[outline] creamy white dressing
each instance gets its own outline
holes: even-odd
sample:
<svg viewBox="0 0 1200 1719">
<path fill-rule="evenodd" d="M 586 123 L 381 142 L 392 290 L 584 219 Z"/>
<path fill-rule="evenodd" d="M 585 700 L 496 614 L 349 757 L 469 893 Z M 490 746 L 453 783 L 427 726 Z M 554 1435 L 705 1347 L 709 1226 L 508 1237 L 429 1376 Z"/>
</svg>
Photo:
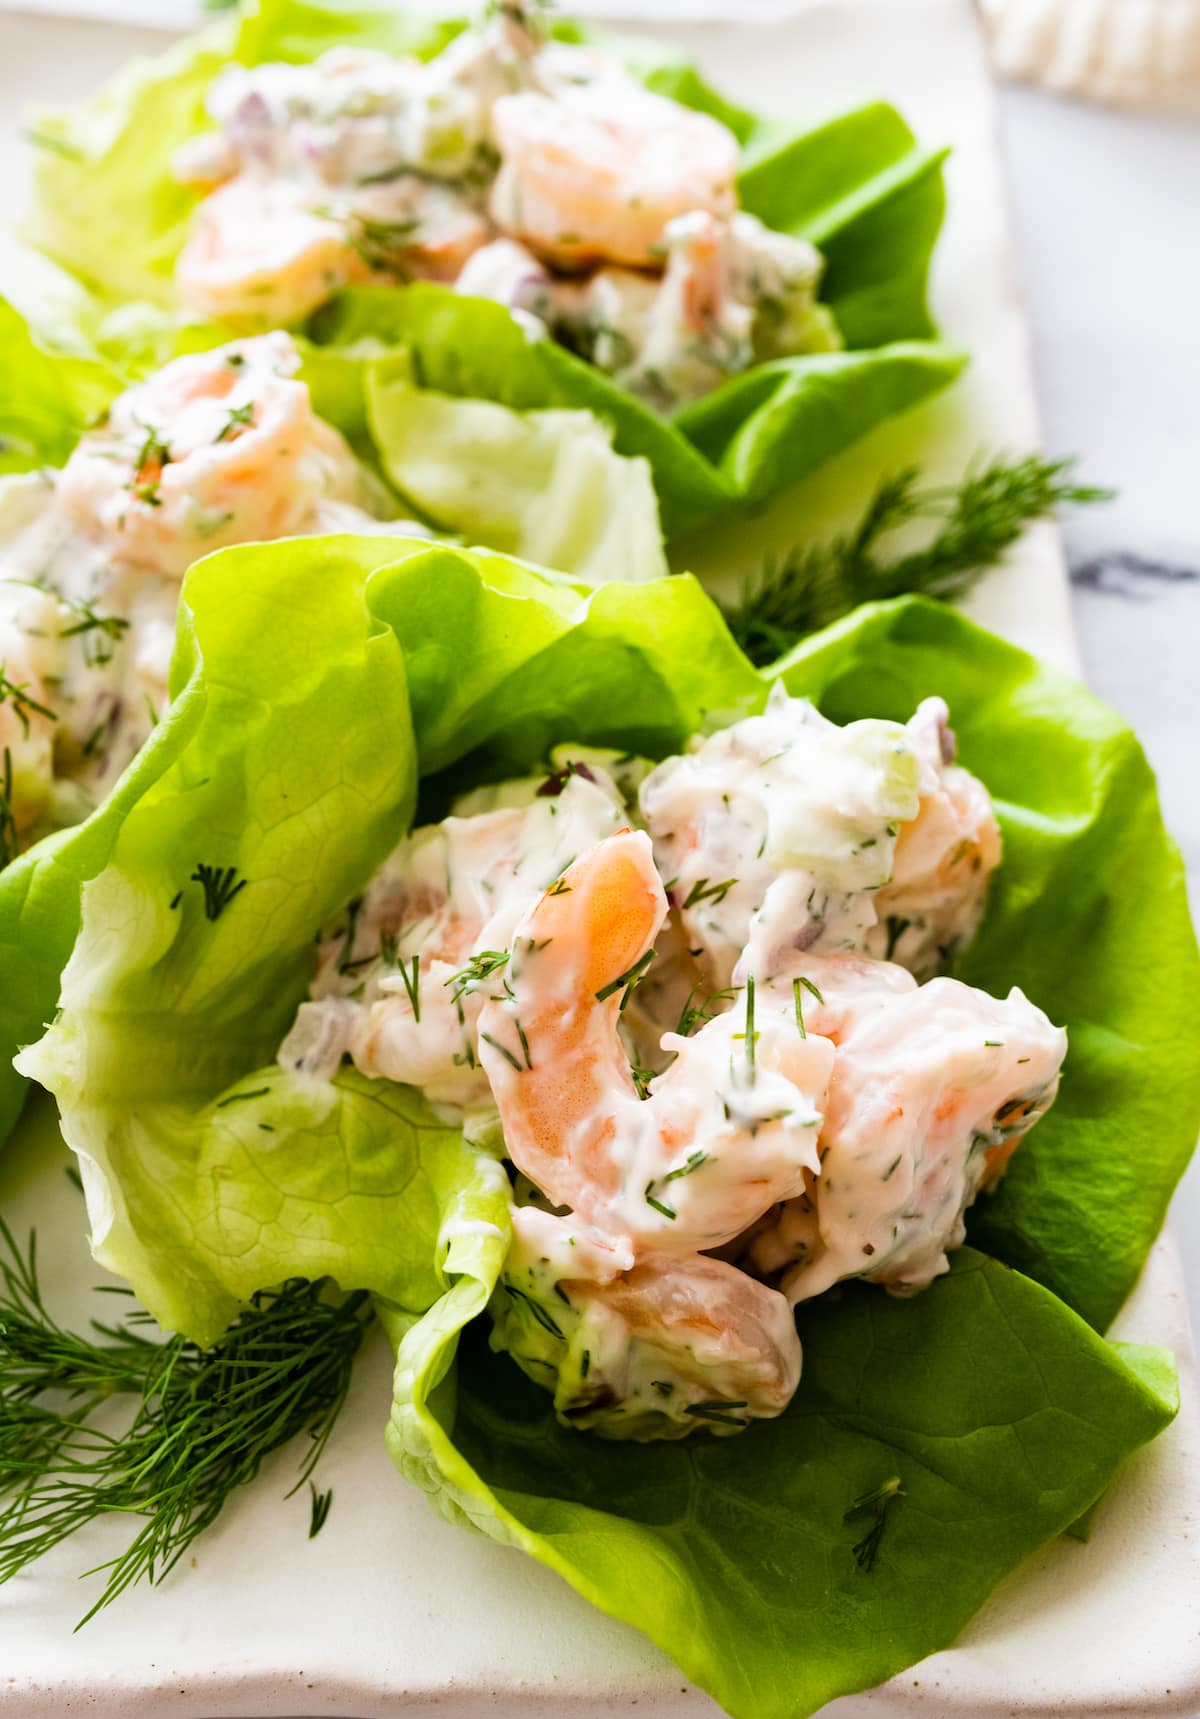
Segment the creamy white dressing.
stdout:
<svg viewBox="0 0 1200 1719">
<path fill-rule="evenodd" d="M 531 331 L 556 338 L 663 410 L 697 397 L 756 361 L 841 345 L 835 321 L 816 301 L 823 259 L 808 241 L 770 231 L 737 207 L 738 140 L 717 120 L 649 91 L 608 54 L 545 39 L 507 7 L 426 62 L 343 46 L 306 65 L 229 66 L 215 81 L 207 101 L 217 132 L 188 144 L 175 161 L 177 177 L 205 194 L 177 270 L 181 296 L 195 313 L 257 327 L 300 320 L 339 288 L 357 282 L 433 279 L 505 304 Z"/>
<path fill-rule="evenodd" d="M 861 951 L 898 960 L 924 974 L 971 937 L 982 913 L 987 877 L 999 858 L 999 839 L 987 794 L 969 773 L 948 762 L 944 703 L 929 699 L 908 725 L 867 719 L 839 727 L 777 684 L 764 712 L 701 740 L 685 756 L 667 760 L 643 782 L 639 803 L 674 904 L 717 989 L 749 974 L 766 980 L 797 951 Z"/>
</svg>

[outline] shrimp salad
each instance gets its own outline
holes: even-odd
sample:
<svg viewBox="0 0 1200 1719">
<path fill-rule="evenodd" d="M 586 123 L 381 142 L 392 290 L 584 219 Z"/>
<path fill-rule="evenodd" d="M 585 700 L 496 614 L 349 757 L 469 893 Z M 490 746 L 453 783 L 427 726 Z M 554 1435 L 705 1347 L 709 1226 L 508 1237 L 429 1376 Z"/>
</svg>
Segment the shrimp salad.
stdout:
<svg viewBox="0 0 1200 1719">
<path fill-rule="evenodd" d="M 504 5 L 427 62 L 354 47 L 333 48 L 311 65 L 229 66 L 214 83 L 207 106 L 217 129 L 187 145 L 176 157 L 176 175 L 203 195 L 176 274 L 181 299 L 196 315 L 257 327 L 297 322 L 346 284 L 431 280 L 505 305 L 534 338 L 552 336 L 663 411 L 698 397 L 754 363 L 789 354 L 836 349 L 842 342 L 831 313 L 816 301 L 823 259 L 808 241 L 773 231 L 737 206 L 738 141 L 725 124 L 646 89 L 609 54 L 544 37 L 518 5 Z"/>
<path fill-rule="evenodd" d="M 945 703 L 927 698 L 909 722 L 858 721 L 841 728 L 777 686 L 764 711 L 704 737 L 660 764 L 587 748 L 558 748 L 545 774 L 480 790 L 457 803 L 447 819 L 406 836 L 358 900 L 321 936 L 316 977 L 279 1054 L 284 1068 L 320 1082 L 348 1061 L 367 1077 L 410 1084 L 512 1163 L 513 1242 L 491 1308 L 494 1344 L 551 1393 L 562 1424 L 632 1440 L 730 1434 L 786 1408 L 802 1374 L 794 1307 L 853 1277 L 911 1296 L 946 1270 L 974 1198 L 995 1186 L 1019 1142 L 1055 1099 L 1066 1036 L 1017 988 L 1001 1000 L 936 971 L 975 934 L 1002 844 L 987 789 L 958 763 Z"/>
<path fill-rule="evenodd" d="M 6 854 L 27 838 L 79 820 L 99 803 L 141 746 L 165 708 L 181 578 L 192 561 L 219 547 L 294 535 L 421 529 L 375 517 L 388 507 L 340 434 L 314 414 L 308 387 L 296 377 L 300 356 L 290 336 L 277 332 L 177 359 L 114 399 L 103 420 L 85 433 L 62 470 L 45 469 L 0 481 L 0 747 Z"/>
</svg>

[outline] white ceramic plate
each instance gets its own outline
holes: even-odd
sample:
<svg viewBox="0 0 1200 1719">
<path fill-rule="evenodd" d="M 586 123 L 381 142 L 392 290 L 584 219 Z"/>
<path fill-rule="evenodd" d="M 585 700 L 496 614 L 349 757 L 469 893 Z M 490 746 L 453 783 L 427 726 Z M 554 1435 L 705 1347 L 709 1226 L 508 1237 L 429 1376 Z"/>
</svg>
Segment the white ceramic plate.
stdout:
<svg viewBox="0 0 1200 1719">
<path fill-rule="evenodd" d="M 285 1715 L 436 1719 L 604 1719 L 632 1708 L 691 1719 L 718 1711 L 636 1632 L 602 1617 L 548 1572 L 513 1552 L 445 1524 L 390 1470 L 381 1439 L 390 1396 L 388 1355 L 378 1341 L 358 1365 L 352 1395 L 320 1474 L 336 1502 L 319 1540 L 307 1542 L 308 1498 L 281 1501 L 295 1474 L 296 1452 L 282 1451 L 160 1590 L 135 1590 L 76 1636 L 70 1630 L 96 1593 L 74 1575 L 121 1548 L 123 1525 L 107 1522 L 0 1591 L 0 1700 L 16 1719 L 56 1719 L 75 1711 L 117 1719 L 261 1719 Z M 1038 441 L 1024 325 L 1013 281 L 990 84 L 968 0 L 839 0 L 739 8 L 737 24 L 720 21 L 721 6 L 659 0 L 636 11 L 689 50 L 728 93 L 769 111 L 822 111 L 871 94 L 896 100 L 927 140 L 952 141 L 949 218 L 935 269 L 935 308 L 944 328 L 976 354 L 966 383 L 881 431 L 759 517 L 708 534 L 706 566 L 746 566 L 769 542 L 822 527 L 862 501 L 864 474 L 919 461 L 931 475 L 956 474 L 976 449 L 1029 450 Z M 1173 1429 L 1133 1461 L 1101 1511 L 1091 1543 L 1056 1542 L 1003 1586 L 957 1644 L 881 1688 L 830 1707 L 831 1719 L 987 1716 L 1185 1714 L 1200 1708 L 1200 1566 L 1192 1538 L 1200 1521 L 1200 1412 L 1177 1259 L 1161 1242 L 1117 1334 L 1175 1347 L 1184 1371 L 1184 1409 Z M 0 143 L 8 162 L 23 102 L 80 98 L 127 56 L 162 43 L 162 32 L 96 20 L 97 0 L 77 0 L 91 20 L 0 12 Z M 37 1222 L 50 1301 L 63 1317 L 85 1318 L 98 1272 L 85 1253 L 80 1201 L 58 1162 L 47 1169 L 22 1145 L 0 1164 L 0 1205 L 18 1233 Z M 1062 562 L 1053 532 L 1030 535 L 1013 565 L 988 579 L 970 605 L 979 618 L 1066 668 L 1076 663 Z M 20 175 L 6 175 L 0 205 L 15 203 Z"/>
</svg>

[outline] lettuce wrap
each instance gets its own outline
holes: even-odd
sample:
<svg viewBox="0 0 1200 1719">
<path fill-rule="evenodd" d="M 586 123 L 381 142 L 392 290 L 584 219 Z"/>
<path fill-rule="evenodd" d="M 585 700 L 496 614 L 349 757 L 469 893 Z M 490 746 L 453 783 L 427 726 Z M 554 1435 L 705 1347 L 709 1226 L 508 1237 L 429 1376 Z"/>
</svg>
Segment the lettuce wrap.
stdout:
<svg viewBox="0 0 1200 1719">
<path fill-rule="evenodd" d="M 879 423 L 952 382 L 966 360 L 960 350 L 936 340 L 925 297 L 929 262 L 944 211 L 942 152 L 921 147 L 899 113 L 882 101 L 806 126 L 763 118 L 727 103 L 669 49 L 556 24 L 555 34 L 606 43 L 654 90 L 721 119 L 742 144 L 741 203 L 776 229 L 811 240 L 826 257 L 824 300 L 836 318 L 848 350 L 760 363 L 667 420 L 567 351 L 547 341 L 529 341 L 506 309 L 434 286 L 352 290 L 315 315 L 307 332 L 356 363 L 403 355 L 406 366 L 370 383 L 370 407 L 383 463 L 403 493 L 418 487 L 395 423 L 410 390 L 436 404 L 443 427 L 482 399 L 522 414 L 548 410 L 587 411 L 612 434 L 617 453 L 649 459 L 667 538 L 762 499 L 797 481 Z M 339 43 L 431 56 L 463 26 L 378 8 L 308 0 L 256 0 L 235 19 L 225 20 L 152 61 L 135 62 L 81 111 L 40 114 L 30 135 L 38 148 L 37 193 L 27 233 L 32 242 L 95 293 L 99 309 L 122 305 L 123 338 L 134 338 L 133 302 L 166 308 L 174 303 L 172 271 L 197 199 L 170 174 L 173 149 L 209 128 L 203 98 L 225 62 L 308 61 Z M 466 530 L 440 484 L 434 523 Z"/>
<path fill-rule="evenodd" d="M 220 552 L 187 575 L 170 713 L 107 808 L 26 865 L 48 953 L 3 1000 L 6 1043 L 32 1040 L 59 1001 L 58 1020 L 19 1061 L 54 1094 L 85 1179 L 94 1248 L 164 1324 L 210 1338 L 260 1284 L 300 1271 L 376 1292 L 398 1351 L 389 1447 L 401 1471 L 430 1490 L 439 1508 L 537 1556 L 603 1609 L 640 1626 L 739 1719 L 783 1719 L 875 1682 L 950 1641 L 998 1580 L 1095 1502 L 1130 1451 L 1154 1436 L 1174 1412 L 1170 1368 L 1162 1354 L 1108 1346 L 1099 1335 L 1134 1280 L 1196 1137 L 1200 1080 L 1186 1049 L 1200 972 L 1179 858 L 1160 823 L 1151 773 L 1131 733 L 1087 691 L 952 613 L 915 598 L 871 607 L 809 641 L 774 670 L 836 718 L 907 714 L 924 693 L 948 697 L 964 760 L 994 791 L 1007 852 L 982 933 L 959 970 L 975 983 L 1021 984 L 1071 1030 L 1062 1100 L 1021 1149 L 1000 1195 L 976 1209 L 972 1241 L 948 1275 L 911 1303 L 856 1284 L 802 1309 L 806 1372 L 788 1413 L 731 1441 L 629 1449 L 557 1428 L 548 1398 L 488 1347 L 482 1313 L 507 1251 L 507 1180 L 488 1142 L 461 1138 L 409 1091 L 344 1072 L 328 1085 L 284 1073 L 271 1057 L 306 984 L 317 930 L 365 881 L 414 814 L 439 815 L 451 791 L 535 766 L 565 738 L 665 755 L 695 731 L 759 707 L 769 682 L 738 653 L 718 612 L 690 578 L 591 590 L 495 556 L 392 541 L 330 539 Z M 73 947 L 58 998 L 54 964 Z"/>
</svg>

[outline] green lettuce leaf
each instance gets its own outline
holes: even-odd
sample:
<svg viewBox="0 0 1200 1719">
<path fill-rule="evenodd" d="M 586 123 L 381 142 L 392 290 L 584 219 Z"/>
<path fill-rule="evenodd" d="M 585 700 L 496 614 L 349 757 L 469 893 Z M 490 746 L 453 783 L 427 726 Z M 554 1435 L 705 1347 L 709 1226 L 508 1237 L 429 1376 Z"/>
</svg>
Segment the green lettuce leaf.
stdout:
<svg viewBox="0 0 1200 1719">
<path fill-rule="evenodd" d="M 805 1359 L 800 1388 L 785 1415 L 735 1439 L 644 1446 L 610 1443 L 558 1426 L 545 1393 L 489 1347 L 478 1317 L 496 1275 L 495 1247 L 480 1243 L 443 1299 L 421 1321 L 387 1320 L 398 1351 L 389 1450 L 402 1473 L 427 1489 L 442 1512 L 520 1548 L 556 1571 L 598 1608 L 643 1630 L 736 1719 L 801 1719 L 835 1697 L 871 1686 L 951 1642 L 1000 1579 L 1092 1505 L 1128 1455 L 1169 1423 L 1177 1401 L 1171 1377 L 1136 1372 L 1052 1295 L 1019 1274 L 966 1248 L 955 1256 L 951 1273 L 914 1300 L 898 1301 L 861 1284 L 799 1309 Z M 878 1510 L 854 1511 L 855 1502 L 898 1480 L 874 1548 L 863 1546 L 881 1519 Z"/>
<path fill-rule="evenodd" d="M 703 403 L 708 410 L 667 423 L 590 367 L 557 350 L 533 353 L 507 311 L 425 288 L 387 289 L 374 297 L 418 300 L 411 313 L 375 305 L 365 328 L 361 307 L 315 320 L 313 331 L 326 343 L 351 326 L 416 355 L 412 384 L 441 393 L 502 403 L 517 411 L 590 410 L 611 430 L 618 454 L 650 460 L 667 538 L 796 482 L 870 429 L 952 382 L 966 360 L 959 350 L 936 342 L 925 299 L 929 262 L 943 215 L 942 153 L 922 149 L 897 111 L 880 102 L 799 128 L 753 115 L 726 102 L 669 48 L 559 25 L 556 34 L 604 42 L 653 88 L 723 119 L 744 144 L 744 205 L 781 229 L 812 238 L 828 256 L 826 296 L 853 354 L 833 365 L 826 354 L 782 360 L 729 381 Z M 154 61 L 137 62 L 84 109 L 42 116 L 33 134 L 41 146 L 30 239 L 113 306 L 140 299 L 165 308 L 173 303 L 172 271 L 196 198 L 171 177 L 170 156 L 180 144 L 206 129 L 204 90 L 224 61 L 307 60 L 348 41 L 392 52 L 433 54 L 462 24 L 335 0 L 258 0 L 233 21 L 226 20 Z M 147 318 L 125 309 L 127 339 L 145 345 Z M 499 531 L 487 539 L 500 549 L 517 547 Z M 346 408 L 362 401 L 354 388 L 338 396 Z M 452 511 L 470 512 L 471 497 L 464 492 Z"/>
<path fill-rule="evenodd" d="M 407 502 L 439 530 L 488 544 L 500 551 L 598 583 L 614 580 L 642 581 L 667 575 L 652 475 L 645 459 L 618 456 L 603 423 L 587 410 L 517 412 L 490 400 L 457 398 L 412 386 L 410 359 L 404 353 L 369 366 L 366 411 L 385 474 Z"/>
<path fill-rule="evenodd" d="M 85 428 L 123 386 L 123 381 L 82 336 L 78 328 L 78 299 L 67 312 L 53 313 L 47 287 L 58 281 L 58 272 L 47 263 L 33 269 L 31 279 L 39 291 L 43 333 L 39 339 L 17 306 L 0 297 L 0 476 L 64 464 Z M 63 331 L 64 345 L 59 351 L 47 344 L 55 324 Z"/>
</svg>

